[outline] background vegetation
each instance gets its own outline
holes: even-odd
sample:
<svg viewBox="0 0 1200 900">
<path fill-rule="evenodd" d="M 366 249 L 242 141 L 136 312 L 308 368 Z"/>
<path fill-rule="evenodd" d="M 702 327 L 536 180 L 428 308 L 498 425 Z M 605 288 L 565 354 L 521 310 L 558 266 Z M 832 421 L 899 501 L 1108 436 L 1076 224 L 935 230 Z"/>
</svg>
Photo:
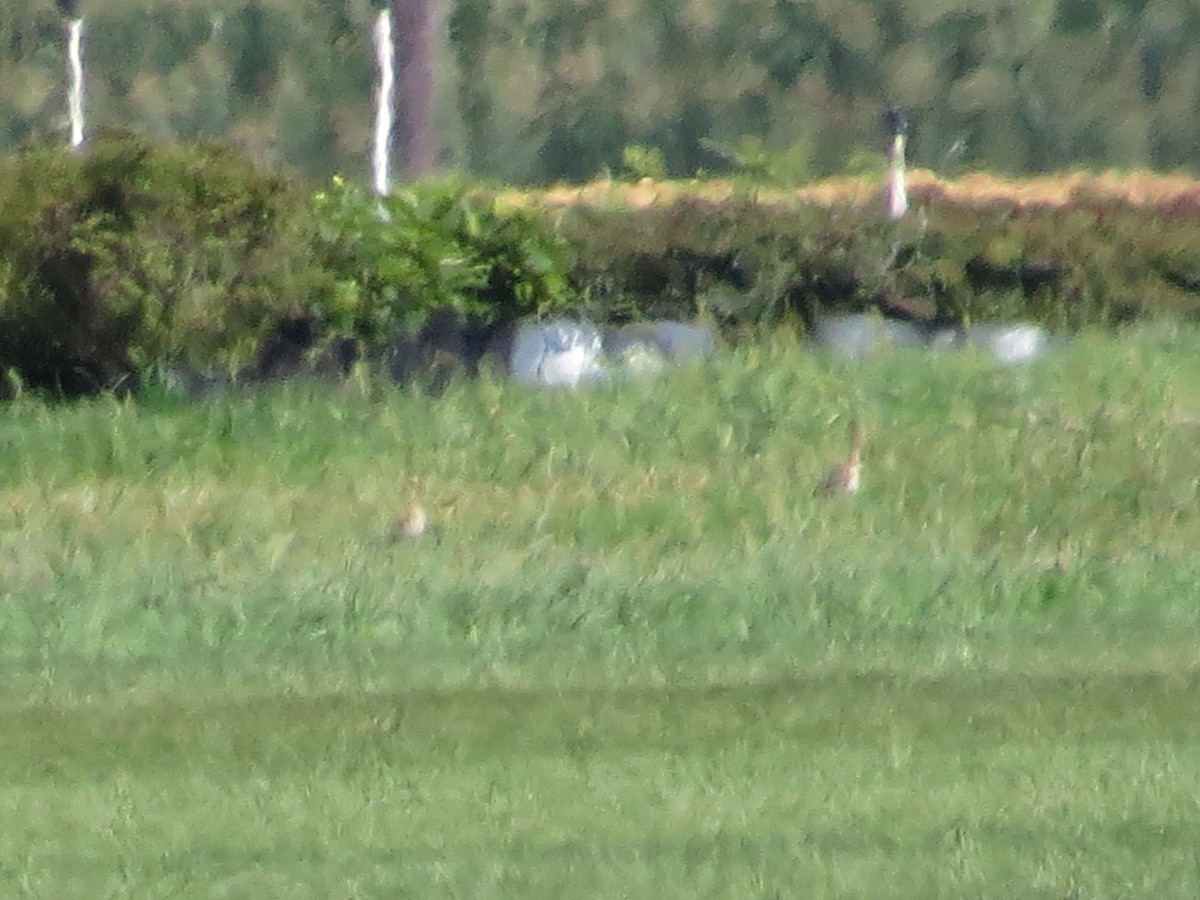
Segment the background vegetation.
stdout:
<svg viewBox="0 0 1200 900">
<path fill-rule="evenodd" d="M 447 0 L 434 4 L 432 61 L 437 85 L 434 116 L 440 165 L 517 184 L 590 179 L 603 169 L 621 170 L 624 149 L 634 144 L 658 149 L 667 175 L 721 172 L 771 156 L 775 175 L 788 181 L 838 172 L 881 147 L 880 112 L 889 102 L 905 107 L 914 126 L 912 157 L 919 165 L 943 171 L 966 167 L 1022 173 L 1078 167 L 1194 169 L 1200 137 L 1200 53 L 1191 38 L 1200 28 L 1196 5 L 1179 0 L 1005 0 L 984 4 L 960 0 L 845 0 L 798 3 L 779 0 L 686 0 L 666 6 L 653 0 L 590 3 L 555 0 Z M 229 138 L 268 166 L 287 167 L 322 182 L 332 173 L 366 174 L 374 80 L 370 28 L 377 4 L 366 0 L 214 0 L 183 4 L 161 0 L 108 0 L 81 6 L 87 19 L 88 111 L 94 125 L 134 127 L 155 138 Z M 64 132 L 66 107 L 62 25 L 53 3 L 4 1 L 0 6 L 0 148 L 10 149 L 32 136 Z"/>
<path fill-rule="evenodd" d="M 87 12 L 92 123 L 134 125 L 150 137 L 94 136 L 82 154 L 61 148 L 61 25 L 50 5 L 0 4 L 0 131 L 8 147 L 0 196 L 0 652 L 0 892 L 7 895 L 484 896 L 1197 896 L 1197 543 L 1200 338 L 1164 324 L 1103 334 L 1086 326 L 1196 310 L 1196 184 L 1181 178 L 914 181 L 914 213 L 896 226 L 878 221 L 876 130 L 884 101 L 912 110 L 917 160 L 936 166 L 1184 165 L 1196 146 L 1194 13 L 1171 3 L 1068 0 L 974 7 L 924 3 L 560 4 L 463 0 L 442 8 L 439 117 L 443 164 L 520 182 L 615 173 L 581 189 L 511 192 L 452 182 L 422 183 L 380 202 L 332 171 L 366 172 L 372 4 L 111 2 Z M 501 379 L 448 380 L 440 397 L 395 388 L 366 366 L 341 379 L 212 391 L 192 404 L 161 388 L 175 365 L 240 367 L 283 339 L 394 342 L 439 308 L 491 320 L 573 306 L 613 319 L 700 313 L 760 338 L 662 379 L 565 393 L 524 391 Z M 1032 367 L 1002 370 L 982 355 L 893 353 L 849 364 L 808 351 L 780 321 L 805 322 L 826 309 L 873 307 L 934 322 L 1017 313 L 1082 331 Z M 810 493 L 855 420 L 869 435 L 863 493 L 822 501 Z M 393 521 L 411 498 L 429 507 L 435 528 L 419 541 L 395 540 Z M 142 382 L 140 395 L 49 405 L 31 385 L 80 394 Z M 780 187 L 831 170 L 869 173 L 796 191 Z M 733 171 L 731 181 L 664 181 L 700 168 Z M 226 146 L 169 140 L 221 135 L 266 169 Z"/>
<path fill-rule="evenodd" d="M 786 333 L 660 380 L 573 392 L 531 392 L 485 378 L 453 386 L 438 400 L 365 381 L 333 386 L 303 381 L 183 403 L 164 396 L 47 406 L 28 396 L 5 407 L 0 422 L 0 891 L 8 895 L 481 896 L 1035 896 L 1195 896 L 1199 723 L 1195 701 L 1200 489 L 1194 463 L 1200 407 L 1200 337 L 1158 328 L 1116 336 L 1088 333 L 1027 369 L 999 369 L 986 355 L 890 353 L 848 365 L 807 351 Z M 842 451 L 855 416 L 870 436 L 861 495 L 814 499 L 810 489 Z M 392 541 L 391 524 L 412 493 L 428 505 L 437 531 L 420 541 Z"/>
<path fill-rule="evenodd" d="M 274 354 L 305 353 L 332 363 L 334 343 L 349 342 L 343 370 L 358 352 L 413 333 L 433 311 L 453 311 L 483 322 L 508 321 L 566 303 L 570 298 L 568 246 L 541 216 L 521 210 L 499 213 L 487 195 L 450 181 L 409 186 L 382 200 L 340 177 L 314 193 L 261 169 L 222 144 L 152 144 L 139 136 L 111 135 L 95 138 L 81 154 L 56 146 L 31 148 L 0 163 L 4 173 L 0 193 L 0 367 L 7 375 L 0 397 L 28 386 L 75 394 L 137 387 L 145 375 L 179 370 L 248 372 Z"/>
<path fill-rule="evenodd" d="M 1197 183 L 1180 176 L 1087 177 L 1071 175 L 1012 183 L 977 176 L 949 182 L 914 173 L 912 212 L 898 224 L 882 219 L 879 176 L 835 179 L 792 191 L 774 188 L 750 174 L 723 181 L 601 181 L 575 188 L 503 192 L 451 178 L 407 184 L 383 200 L 339 175 L 316 191 L 257 167 L 223 143 L 180 144 L 114 134 L 96 136 L 81 153 L 56 144 L 32 146 L 0 163 L 0 397 L 33 386 L 70 394 L 136 387 L 146 375 L 180 370 L 265 375 L 309 366 L 343 373 L 356 358 L 381 362 L 425 327 L 474 330 L 439 344 L 469 370 L 489 348 L 503 357 L 500 332 L 522 316 L 571 310 L 610 324 L 648 317 L 705 318 L 733 338 L 785 321 L 806 328 L 828 312 L 874 309 L 934 326 L 998 318 L 1026 317 L 1061 330 L 1162 316 L 1192 320 L 1200 309 L 1200 233 Z"/>
<path fill-rule="evenodd" d="M 84 156 L 64 152 L 60 146 L 35 148 L 3 161 L 4 174 L 0 196 L 0 363 L 20 380 L 77 393 L 116 387 L 153 367 L 180 361 L 205 361 L 252 352 L 255 339 L 279 319 L 328 293 L 328 275 L 293 249 L 311 243 L 311 218 L 304 213 L 304 196 L 280 178 L 256 169 L 243 157 L 217 146 L 151 145 L 138 137 L 95 140 Z"/>
</svg>

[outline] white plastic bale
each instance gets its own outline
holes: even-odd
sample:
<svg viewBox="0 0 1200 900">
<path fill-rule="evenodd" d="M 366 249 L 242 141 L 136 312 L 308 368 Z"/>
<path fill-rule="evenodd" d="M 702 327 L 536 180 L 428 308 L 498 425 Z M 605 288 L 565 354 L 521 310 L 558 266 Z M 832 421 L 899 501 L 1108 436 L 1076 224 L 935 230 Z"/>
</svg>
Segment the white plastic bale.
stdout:
<svg viewBox="0 0 1200 900">
<path fill-rule="evenodd" d="M 616 355 L 615 362 L 622 374 L 635 378 L 649 377 L 660 373 L 666 368 L 666 359 L 658 346 L 647 342 L 634 342 L 626 346 Z"/>
<path fill-rule="evenodd" d="M 875 314 L 856 314 L 844 316 L 833 316 L 820 321 L 814 329 L 814 337 L 818 343 L 851 358 L 860 358 L 873 351 L 886 346 L 916 346 L 924 343 L 923 336 L 919 328 L 909 322 L 885 319 Z"/>
<path fill-rule="evenodd" d="M 654 323 L 652 327 L 654 340 L 666 356 L 675 361 L 682 361 L 711 358 L 716 352 L 716 336 L 714 330 L 708 326 L 684 322 L 668 320 Z"/>
<path fill-rule="evenodd" d="M 716 333 L 710 326 L 677 321 L 666 320 L 622 326 L 606 331 L 603 340 L 603 348 L 612 365 L 623 373 L 637 376 L 656 373 L 664 369 L 668 363 L 712 358 L 716 350 Z"/>
<path fill-rule="evenodd" d="M 530 321 L 521 323 L 514 340 L 510 360 L 510 371 L 515 381 L 522 385 L 575 386 L 583 382 L 601 380 L 607 376 L 602 357 L 602 342 L 599 330 L 589 322 L 560 319 L 543 322 Z"/>
<path fill-rule="evenodd" d="M 1029 323 L 1015 323 L 1010 325 L 986 325 L 973 328 L 969 333 L 971 342 L 985 349 L 1001 364 L 1018 364 L 1032 361 L 1044 355 L 1049 345 L 1049 335 L 1043 328 Z"/>
</svg>

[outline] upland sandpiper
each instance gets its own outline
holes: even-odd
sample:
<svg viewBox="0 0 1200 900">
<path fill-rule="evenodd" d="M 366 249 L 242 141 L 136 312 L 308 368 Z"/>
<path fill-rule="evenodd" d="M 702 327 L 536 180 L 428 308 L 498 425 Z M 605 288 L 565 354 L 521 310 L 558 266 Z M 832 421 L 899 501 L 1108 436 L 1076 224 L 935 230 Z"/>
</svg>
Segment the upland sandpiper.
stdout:
<svg viewBox="0 0 1200 900">
<path fill-rule="evenodd" d="M 396 521 L 393 528 L 393 535 L 397 538 L 415 538 L 421 536 L 428 529 L 429 523 L 428 513 L 423 505 L 417 502 L 411 502 L 405 511 Z"/>
<path fill-rule="evenodd" d="M 814 490 L 814 495 L 853 494 L 858 492 L 861 485 L 862 453 L 865 443 L 863 432 L 857 421 L 851 428 L 849 453 L 846 460 L 831 470 L 824 479 Z"/>
<path fill-rule="evenodd" d="M 419 498 L 419 480 L 411 476 L 408 480 L 409 488 L 409 501 L 403 513 L 395 522 L 392 529 L 392 536 L 397 539 L 409 539 L 421 536 L 428 530 L 430 524 L 428 512 L 426 508 Z"/>
</svg>

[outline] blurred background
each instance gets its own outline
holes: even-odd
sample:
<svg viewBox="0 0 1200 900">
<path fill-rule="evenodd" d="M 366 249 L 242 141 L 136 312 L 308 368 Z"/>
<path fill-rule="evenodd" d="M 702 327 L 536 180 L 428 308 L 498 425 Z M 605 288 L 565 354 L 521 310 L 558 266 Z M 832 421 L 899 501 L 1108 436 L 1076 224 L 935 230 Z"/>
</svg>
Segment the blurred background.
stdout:
<svg viewBox="0 0 1200 900">
<path fill-rule="evenodd" d="M 793 183 L 837 172 L 867 171 L 883 165 L 882 111 L 890 104 L 905 110 L 911 123 L 910 161 L 949 175 L 979 167 L 1017 175 L 1066 168 L 1196 169 L 1200 159 L 1200 5 L 1189 0 L 499 0 L 80 0 L 0 0 L 0 151 L 67 134 L 66 16 L 83 15 L 88 129 L 127 128 L 158 137 L 227 139 L 271 167 L 316 180 L 340 172 L 368 178 L 376 69 L 371 30 L 381 7 L 390 5 L 395 24 L 399 104 L 393 151 L 398 176 L 422 174 L 433 166 L 520 185 L 586 180 L 605 173 L 654 177 L 749 172 L 766 182 Z"/>
</svg>

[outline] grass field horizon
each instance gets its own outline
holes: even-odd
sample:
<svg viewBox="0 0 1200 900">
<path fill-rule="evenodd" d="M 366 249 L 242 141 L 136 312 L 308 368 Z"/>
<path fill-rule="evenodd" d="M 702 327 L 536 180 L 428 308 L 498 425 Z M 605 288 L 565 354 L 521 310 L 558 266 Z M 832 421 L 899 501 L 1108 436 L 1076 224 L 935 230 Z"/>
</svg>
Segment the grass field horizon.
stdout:
<svg viewBox="0 0 1200 900">
<path fill-rule="evenodd" d="M 1200 512 L 1200 330 L 1160 325 L 1123 333 L 1085 332 L 1028 367 L 1002 367 L 981 353 L 886 352 L 855 363 L 813 351 L 783 333 L 651 380 L 572 391 L 531 391 L 485 377 L 432 397 L 363 380 L 233 390 L 189 404 L 168 395 L 49 404 L 26 397 L 0 408 L 0 807 L 0 892 L 15 896 L 537 896 L 1190 897 L 1199 894 L 1200 683 Z M 852 420 L 867 432 L 863 491 L 852 497 L 812 497 L 812 488 L 844 449 Z M 435 531 L 407 542 L 390 537 L 414 479 Z"/>
</svg>

